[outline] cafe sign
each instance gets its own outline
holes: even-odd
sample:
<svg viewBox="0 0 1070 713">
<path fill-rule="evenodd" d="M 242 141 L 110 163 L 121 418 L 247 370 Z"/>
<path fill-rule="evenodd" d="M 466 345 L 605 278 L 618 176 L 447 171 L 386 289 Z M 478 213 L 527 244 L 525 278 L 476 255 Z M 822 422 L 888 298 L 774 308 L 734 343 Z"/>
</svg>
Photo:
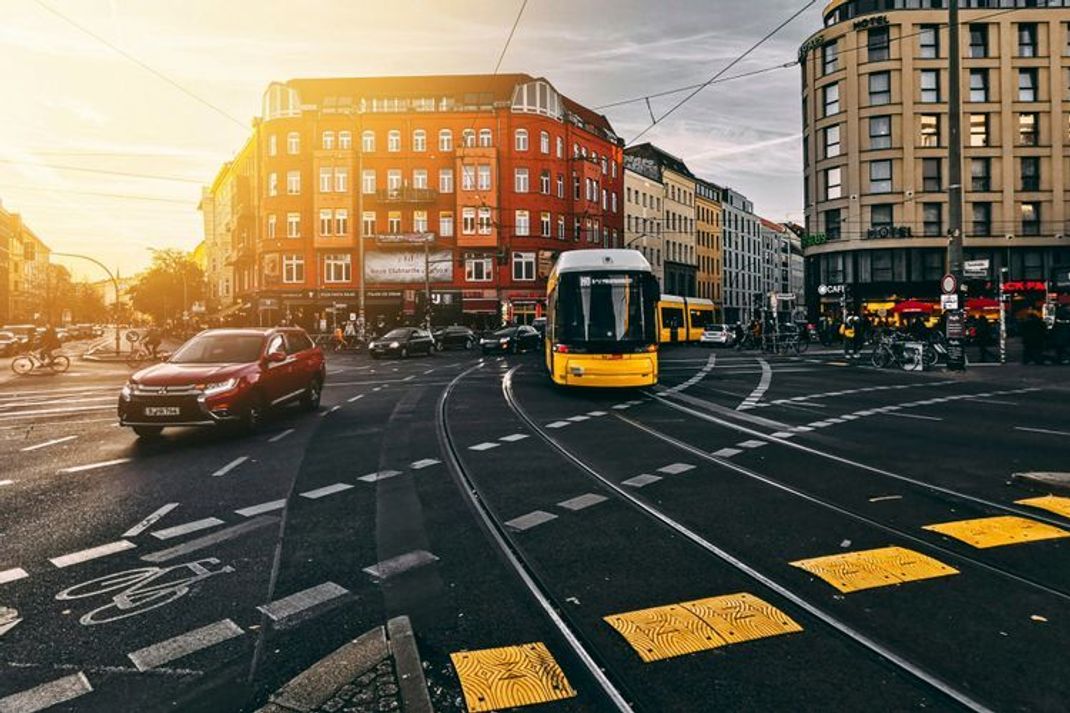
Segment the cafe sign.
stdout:
<svg viewBox="0 0 1070 713">
<path fill-rule="evenodd" d="M 433 251 L 425 258 L 424 251 L 371 251 L 365 254 L 364 278 L 368 283 L 385 284 L 402 284 L 423 283 L 425 279 L 425 267 L 429 269 L 431 282 L 441 283 L 453 281 L 453 260 L 451 250 Z"/>
</svg>

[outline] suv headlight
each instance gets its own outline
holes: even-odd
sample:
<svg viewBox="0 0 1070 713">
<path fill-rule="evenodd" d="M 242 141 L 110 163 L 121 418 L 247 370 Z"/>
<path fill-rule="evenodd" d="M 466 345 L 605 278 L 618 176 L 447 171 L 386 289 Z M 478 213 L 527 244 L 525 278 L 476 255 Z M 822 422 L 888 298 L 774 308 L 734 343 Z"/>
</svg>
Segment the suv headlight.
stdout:
<svg viewBox="0 0 1070 713">
<path fill-rule="evenodd" d="M 228 391 L 234 388 L 238 382 L 238 378 L 231 378 L 224 381 L 204 384 L 201 388 L 205 396 L 212 395 Z"/>
<path fill-rule="evenodd" d="M 121 388 L 120 396 L 123 401 L 129 401 L 132 397 L 134 386 L 132 382 L 128 382 Z"/>
<path fill-rule="evenodd" d="M 389 347 L 395 349 L 399 347 L 400 346 L 399 342 L 395 341 L 394 341 L 390 343 Z"/>
</svg>

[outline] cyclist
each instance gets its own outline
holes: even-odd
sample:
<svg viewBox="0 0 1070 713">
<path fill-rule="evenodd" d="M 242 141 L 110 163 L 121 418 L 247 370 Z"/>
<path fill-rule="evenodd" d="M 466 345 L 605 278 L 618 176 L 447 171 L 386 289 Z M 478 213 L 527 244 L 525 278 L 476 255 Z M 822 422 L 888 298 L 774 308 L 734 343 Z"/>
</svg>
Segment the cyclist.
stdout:
<svg viewBox="0 0 1070 713">
<path fill-rule="evenodd" d="M 336 326 L 333 333 L 333 340 L 336 352 L 337 351 L 344 349 L 348 347 L 343 330 L 340 326 Z"/>
<path fill-rule="evenodd" d="M 144 341 L 145 346 L 154 359 L 157 357 L 157 352 L 162 340 L 162 339 L 159 329 L 154 325 L 149 328 Z"/>
<path fill-rule="evenodd" d="M 61 343 L 54 327 L 49 323 L 45 330 L 41 335 L 37 345 L 38 349 L 38 357 L 43 365 L 47 366 L 51 364 L 53 357 L 53 352 L 61 347 Z"/>
</svg>

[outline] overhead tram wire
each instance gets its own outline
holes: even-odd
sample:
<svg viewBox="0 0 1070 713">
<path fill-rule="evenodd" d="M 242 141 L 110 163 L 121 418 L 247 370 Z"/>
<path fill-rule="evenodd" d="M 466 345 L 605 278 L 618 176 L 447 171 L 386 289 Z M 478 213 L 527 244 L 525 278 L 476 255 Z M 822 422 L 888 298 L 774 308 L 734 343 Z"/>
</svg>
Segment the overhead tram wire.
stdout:
<svg viewBox="0 0 1070 713">
<path fill-rule="evenodd" d="M 147 174 L 74 166 L 43 163 L 31 161 L 26 161 L 14 159 L 0 158 L 0 164 L 22 165 L 59 170 L 73 171 L 115 176 L 187 183 L 199 185 L 203 185 L 204 181 L 180 177 L 152 174 Z"/>
<path fill-rule="evenodd" d="M 62 193 L 129 200 L 149 201 L 180 204 L 188 206 L 197 201 L 183 199 L 130 194 L 84 191 L 55 187 L 30 186 L 15 184 L 0 184 L 0 189 L 15 190 L 21 190 L 39 192 Z"/>
<path fill-rule="evenodd" d="M 178 82 L 121 48 L 41 0 L 33 0 L 37 5 L 71 25 L 83 33 L 93 38 L 107 47 L 168 84 L 237 125 L 244 130 L 249 130 L 248 124 L 229 113 L 215 104 L 200 96 Z"/>
</svg>

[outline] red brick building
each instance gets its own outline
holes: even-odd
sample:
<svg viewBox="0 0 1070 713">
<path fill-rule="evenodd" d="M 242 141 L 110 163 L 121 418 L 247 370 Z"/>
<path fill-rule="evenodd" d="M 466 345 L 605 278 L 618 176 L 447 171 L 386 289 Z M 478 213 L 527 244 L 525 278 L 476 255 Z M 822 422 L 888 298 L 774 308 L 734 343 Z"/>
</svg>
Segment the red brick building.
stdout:
<svg viewBox="0 0 1070 713">
<path fill-rule="evenodd" d="M 435 321 L 490 326 L 504 318 L 530 322 L 544 307 L 545 276 L 560 250 L 620 246 L 623 227 L 622 142 L 605 118 L 559 94 L 547 80 L 522 74 L 296 80 L 272 84 L 264 95 L 263 114 L 255 129 L 255 248 L 234 252 L 235 271 L 252 275 L 241 298 L 251 322 L 272 323 L 287 317 L 318 332 L 321 318 L 330 325 L 360 311 L 361 275 L 365 274 L 365 311 L 369 324 L 423 320 L 427 270 Z M 364 241 L 364 263 L 361 267 L 360 239 Z"/>
</svg>

